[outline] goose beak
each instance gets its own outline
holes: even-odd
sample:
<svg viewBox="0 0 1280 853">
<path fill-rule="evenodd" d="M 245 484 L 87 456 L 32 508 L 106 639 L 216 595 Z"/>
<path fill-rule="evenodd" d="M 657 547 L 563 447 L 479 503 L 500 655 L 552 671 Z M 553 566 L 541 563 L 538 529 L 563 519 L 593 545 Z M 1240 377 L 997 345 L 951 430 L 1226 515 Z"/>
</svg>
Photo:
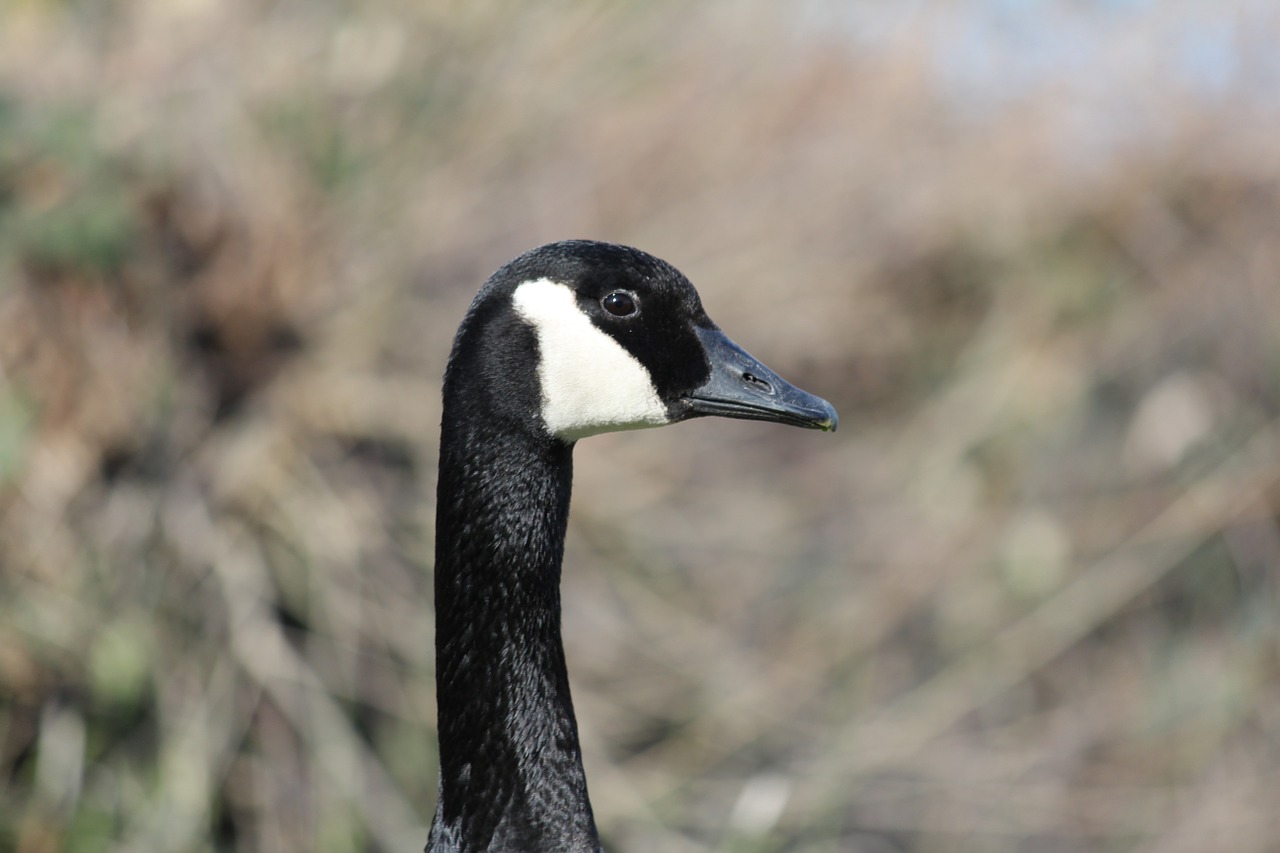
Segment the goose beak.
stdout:
<svg viewBox="0 0 1280 853">
<path fill-rule="evenodd" d="M 713 415 L 732 418 L 767 421 L 834 432 L 838 424 L 838 415 L 831 404 L 788 383 L 718 330 L 699 328 L 694 330 L 702 343 L 710 364 L 711 374 L 707 382 L 684 397 L 690 417 Z"/>
</svg>

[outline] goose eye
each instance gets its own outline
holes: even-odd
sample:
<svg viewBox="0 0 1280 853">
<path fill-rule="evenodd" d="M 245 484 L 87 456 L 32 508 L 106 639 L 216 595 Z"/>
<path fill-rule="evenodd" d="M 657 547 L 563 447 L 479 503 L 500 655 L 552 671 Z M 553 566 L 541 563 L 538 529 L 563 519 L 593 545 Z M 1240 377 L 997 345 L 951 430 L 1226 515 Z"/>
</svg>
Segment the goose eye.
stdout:
<svg viewBox="0 0 1280 853">
<path fill-rule="evenodd" d="M 635 298 L 630 294 L 624 291 L 615 291 L 605 296 L 601 302 L 603 308 L 612 315 L 618 317 L 625 317 L 634 314 L 638 309 Z"/>
</svg>

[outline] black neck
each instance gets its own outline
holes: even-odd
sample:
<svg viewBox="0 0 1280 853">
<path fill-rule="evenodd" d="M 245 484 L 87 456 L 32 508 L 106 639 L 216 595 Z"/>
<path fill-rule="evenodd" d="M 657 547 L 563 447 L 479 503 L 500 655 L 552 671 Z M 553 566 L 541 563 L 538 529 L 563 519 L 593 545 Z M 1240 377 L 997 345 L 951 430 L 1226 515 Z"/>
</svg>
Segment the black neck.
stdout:
<svg viewBox="0 0 1280 853">
<path fill-rule="evenodd" d="M 441 769 L 439 798 L 428 851 L 599 851 L 599 843 L 588 800 L 561 639 L 559 581 L 572 478 L 572 445 L 483 418 L 466 418 L 451 428 L 447 398 L 438 487 L 435 587 L 438 719 Z"/>
</svg>

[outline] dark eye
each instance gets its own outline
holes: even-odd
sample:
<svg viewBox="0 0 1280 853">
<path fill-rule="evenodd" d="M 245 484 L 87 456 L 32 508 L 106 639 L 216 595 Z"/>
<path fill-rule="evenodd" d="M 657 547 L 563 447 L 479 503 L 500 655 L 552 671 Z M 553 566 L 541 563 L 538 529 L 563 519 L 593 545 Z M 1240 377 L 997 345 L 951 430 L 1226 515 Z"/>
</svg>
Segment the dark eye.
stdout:
<svg viewBox="0 0 1280 853">
<path fill-rule="evenodd" d="M 604 309 L 613 316 L 624 317 L 634 314 L 638 309 L 635 298 L 630 294 L 624 291 L 615 291 L 605 296 L 601 302 Z"/>
</svg>

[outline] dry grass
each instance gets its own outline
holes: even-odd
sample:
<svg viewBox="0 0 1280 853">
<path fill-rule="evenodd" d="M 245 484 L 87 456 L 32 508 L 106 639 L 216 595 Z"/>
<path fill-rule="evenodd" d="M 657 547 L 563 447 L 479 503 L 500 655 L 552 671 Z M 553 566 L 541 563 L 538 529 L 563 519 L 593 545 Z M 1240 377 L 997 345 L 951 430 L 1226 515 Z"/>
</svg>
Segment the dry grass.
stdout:
<svg viewBox="0 0 1280 853">
<path fill-rule="evenodd" d="M 687 271 L 718 323 L 785 375 L 835 401 L 845 426 L 834 438 L 724 421 L 593 439 L 580 447 L 564 592 L 566 640 L 598 818 L 610 849 L 644 851 L 1266 851 L 1280 849 L 1280 419 L 1280 174 L 1272 49 L 1280 22 L 1256 4 L 1101 11 L 1049 4 L 1060 39 L 1039 53 L 1018 48 L 1027 19 L 959 4 L 911 13 L 871 40 L 830 5 L 808 4 L 798 23 L 779 8 L 723 4 L 276 3 L 22 2 L 0 10 L 0 849 L 21 850 L 409 850 L 422 846 L 435 792 L 430 565 L 438 381 L 454 326 L 484 276 L 523 248 L 572 235 L 635 243 Z M 1081 74 L 1058 49 L 1080 31 L 1097 37 Z"/>
</svg>

